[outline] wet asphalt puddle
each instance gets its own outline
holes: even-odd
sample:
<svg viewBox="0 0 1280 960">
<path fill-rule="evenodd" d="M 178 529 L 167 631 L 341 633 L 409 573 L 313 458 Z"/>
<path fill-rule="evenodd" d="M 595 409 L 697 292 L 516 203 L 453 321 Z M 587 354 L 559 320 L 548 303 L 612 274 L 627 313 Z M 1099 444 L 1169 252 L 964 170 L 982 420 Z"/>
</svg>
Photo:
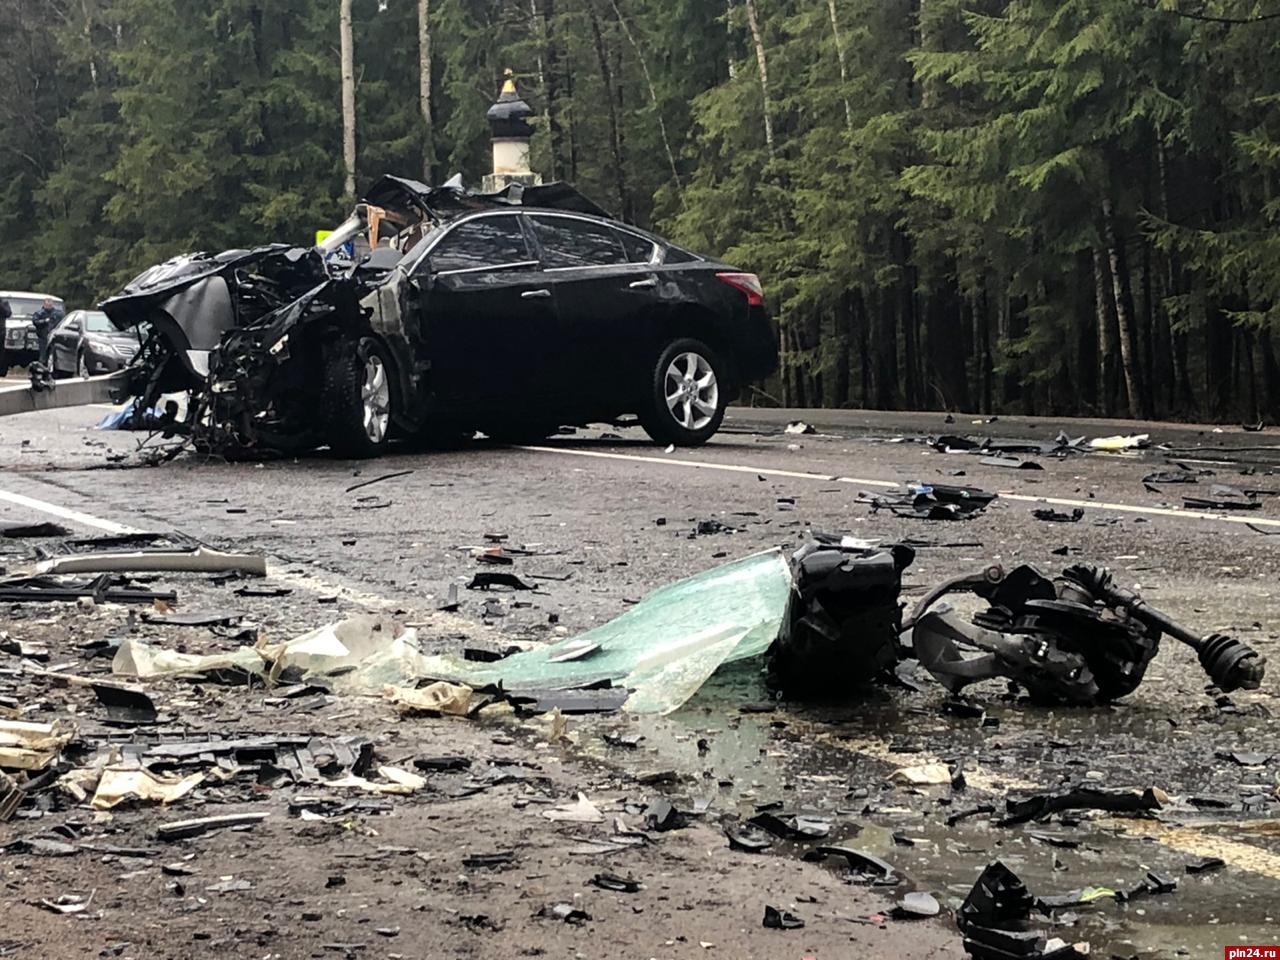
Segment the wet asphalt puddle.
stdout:
<svg viewBox="0 0 1280 960">
<path fill-rule="evenodd" d="M 906 891 L 932 893 L 946 911 L 958 908 L 983 868 L 997 858 L 1014 871 L 1036 897 L 1062 897 L 1092 888 L 1129 894 L 1154 875 L 1177 883 L 1173 892 L 1136 896 L 1123 903 L 1103 892 L 1090 902 L 1034 916 L 1049 936 L 1090 943 L 1094 956 L 1168 958 L 1215 955 L 1224 943 L 1263 943 L 1273 941 L 1280 918 L 1280 831 L 1275 794 L 1279 759 L 1246 767 L 1203 746 L 1280 754 L 1280 736 L 1256 707 L 1217 706 L 1212 699 L 1174 718 L 1165 709 L 1121 704 L 1109 708 L 1047 709 L 1004 698 L 997 684 L 982 688 L 982 716 L 959 717 L 946 712 L 941 692 L 874 688 L 857 707 L 797 708 L 771 703 L 756 664 L 725 668 L 680 711 L 668 718 L 582 720 L 583 750 L 635 773 L 675 772 L 683 785 L 665 790 L 679 810 L 697 811 L 737 832 L 759 812 L 808 815 L 831 829 L 822 838 L 778 841 L 763 855 L 800 856 L 820 845 L 843 846 L 882 858 L 894 867 L 902 882 L 883 886 L 885 916 Z M 1006 799 L 1061 792 L 1080 786 L 1114 789 L 1154 787 L 1168 795 L 1162 808 L 1145 816 L 1078 810 L 1002 827 Z M 895 771 L 941 761 L 953 769 L 962 758 L 965 785 L 909 786 L 890 780 Z M 636 749 L 609 747 L 594 732 L 620 729 L 643 738 Z M 819 908 L 857 922 L 897 922 L 849 915 L 835 903 Z M 827 858 L 830 868 L 860 883 L 840 858 Z M 1226 863 L 1196 872 L 1214 857 Z"/>
</svg>

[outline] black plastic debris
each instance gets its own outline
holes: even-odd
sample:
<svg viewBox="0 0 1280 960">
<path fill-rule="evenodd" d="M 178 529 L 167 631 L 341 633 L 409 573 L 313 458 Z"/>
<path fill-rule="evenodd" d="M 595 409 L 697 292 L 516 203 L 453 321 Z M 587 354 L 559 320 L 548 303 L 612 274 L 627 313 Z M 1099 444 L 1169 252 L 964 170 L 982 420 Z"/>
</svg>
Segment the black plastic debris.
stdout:
<svg viewBox="0 0 1280 960">
<path fill-rule="evenodd" d="M 705 536 L 721 534 L 732 534 L 740 532 L 738 528 L 734 527 L 716 519 L 697 520 L 693 531 L 692 536 Z"/>
<path fill-rule="evenodd" d="M 174 603 L 177 599 L 176 591 L 169 590 L 154 590 L 137 587 L 126 577 L 101 574 L 96 577 L 85 579 L 48 576 L 12 577 L 0 580 L 0 603 L 55 602 L 76 600 L 83 597 L 91 599 L 96 603 L 132 603 L 149 604 L 159 601 Z"/>
<path fill-rule="evenodd" d="M 896 919 L 921 919 L 935 917 L 940 913 L 941 908 L 936 898 L 927 893 L 918 891 L 905 894 L 895 905 L 891 912 Z"/>
<path fill-rule="evenodd" d="M 145 613 L 141 616 L 143 621 L 152 625 L 163 626 L 210 627 L 217 626 L 233 626 L 241 620 L 241 614 L 212 611 L 194 611 L 186 613 L 155 614 Z"/>
<path fill-rule="evenodd" d="M 631 692 L 625 687 L 614 687 L 607 678 L 594 685 L 564 689 L 522 689 L 507 691 L 505 698 L 522 714 L 540 714 L 558 710 L 564 714 L 606 713 L 621 710 Z"/>
<path fill-rule="evenodd" d="M 769 812 L 761 812 L 747 821 L 749 825 L 784 840 L 799 841 L 822 839 L 830 834 L 833 825 L 827 819 L 798 814 L 794 815 L 779 816 Z"/>
<path fill-rule="evenodd" d="M 593 885 L 602 889 L 616 892 L 631 893 L 641 892 L 642 886 L 640 882 L 631 878 L 626 878 L 610 873 L 596 873 L 591 881 Z"/>
<path fill-rule="evenodd" d="M 1039 471 L 1044 469 L 1042 465 L 1034 461 L 1001 456 L 987 456 L 980 459 L 981 465 L 1023 470 L 1035 470 Z"/>
<path fill-rule="evenodd" d="M 860 883 L 878 885 L 896 885 L 901 881 L 893 865 L 875 855 L 845 847 L 835 846 L 819 846 L 805 853 L 802 859 L 809 862 L 824 862 L 829 859 L 843 859 L 851 872 L 844 878 L 852 883 Z"/>
<path fill-rule="evenodd" d="M 945 822 L 947 826 L 952 826 L 964 820 L 977 816 L 990 815 L 996 813 L 996 808 L 988 804 L 984 804 L 976 807 L 960 811 L 947 817 Z"/>
<path fill-rule="evenodd" d="M 516 862 L 516 851 L 498 851 L 496 852 L 469 855 L 463 858 L 463 865 L 468 869 L 491 869 L 510 865 Z"/>
<path fill-rule="evenodd" d="M 449 755 L 449 756 L 415 758 L 413 762 L 414 767 L 425 772 L 455 772 L 465 770 L 471 767 L 472 762 L 469 758 L 462 756 Z"/>
<path fill-rule="evenodd" d="M 526 583 L 514 574 L 505 572 L 482 571 L 474 574 L 472 579 L 465 587 L 469 590 L 490 590 L 496 587 L 504 587 L 514 591 L 530 591 L 536 588 Z"/>
<path fill-rule="evenodd" d="M 1001 825 L 1012 825 L 1042 818 L 1068 810 L 1085 809 L 1113 812 L 1142 813 L 1161 809 L 1162 805 L 1153 788 L 1142 790 L 1113 790 L 1089 787 L 1080 787 L 1064 793 L 1056 794 L 1040 794 L 1021 799 L 1007 798 L 1006 803 L 1006 817 L 1001 821 Z"/>
<path fill-rule="evenodd" d="M 234 591 L 235 595 L 243 597 L 280 598 L 293 594 L 292 588 L 277 586 L 266 586 L 244 585 Z"/>
<path fill-rule="evenodd" d="M 644 814 L 646 829 L 662 832 L 683 828 L 687 826 L 687 818 L 667 800 L 658 800 L 646 807 Z"/>
<path fill-rule="evenodd" d="M 1218 750 L 1215 754 L 1217 758 L 1230 760 L 1239 765 L 1247 767 L 1262 766 L 1268 763 L 1272 757 L 1270 753 L 1255 751 L 1228 750 Z"/>
<path fill-rule="evenodd" d="M 897 516 L 929 520 L 959 520 L 968 519 L 982 511 L 997 496 L 974 487 L 961 487 L 938 484 L 910 484 L 905 491 L 894 494 L 873 496 L 869 501 L 873 510 L 888 509 Z"/>
<path fill-rule="evenodd" d="M 404 470 L 378 476 L 370 479 L 358 482 L 346 488 L 345 493 L 350 493 L 362 488 L 388 480 L 394 479 L 410 475 L 415 471 L 412 470 Z"/>
<path fill-rule="evenodd" d="M 112 683 L 93 683 L 92 688 L 98 700 L 105 708 L 106 722 L 116 725 L 134 726 L 149 725 L 156 723 L 158 719 L 158 714 L 152 699 L 140 689 Z"/>
<path fill-rule="evenodd" d="M 1084 509 L 1076 507 L 1069 513 L 1057 511 L 1051 508 L 1041 508 L 1033 510 L 1034 519 L 1045 522 L 1064 523 L 1078 523 L 1085 515 Z"/>
<path fill-rule="evenodd" d="M 985 868 L 962 904 L 956 918 L 963 929 L 970 925 L 985 927 L 1003 928 L 1029 919 L 1034 900 L 1022 880 L 998 859 Z"/>
<path fill-rule="evenodd" d="M 568 903 L 562 903 L 542 908 L 537 915 L 542 918 L 555 919 L 573 925 L 580 925 L 591 921 L 592 917 L 587 912 Z"/>
<path fill-rule="evenodd" d="M 1145 475 L 1142 482 L 1165 484 L 1198 483 L 1198 479 L 1195 473 L 1186 469 L 1157 471 Z"/>
<path fill-rule="evenodd" d="M 607 731 L 601 735 L 603 741 L 607 744 L 614 747 L 628 749 L 636 749 L 644 738 L 641 734 L 633 733 L 622 733 Z"/>
<path fill-rule="evenodd" d="M 998 860 L 984 869 L 956 916 L 957 925 L 964 936 L 963 949 L 977 960 L 1010 960 L 1014 958 L 1028 958 L 1032 960 L 1064 960 L 1086 956 L 1073 946 L 1056 939 L 1048 940 L 1042 932 L 1028 929 L 1034 900 L 1020 878 Z"/>
<path fill-rule="evenodd" d="M 772 841 L 767 834 L 757 830 L 750 830 L 736 831 L 725 826 L 724 833 L 732 850 L 748 853 L 760 853 L 769 849 L 772 845 Z"/>
<path fill-rule="evenodd" d="M 762 926 L 768 929 L 787 930 L 804 928 L 805 924 L 803 920 L 787 911 L 776 908 L 770 905 L 766 905 L 762 922 Z"/>
<path fill-rule="evenodd" d="M 1223 859 L 1215 857 L 1209 857 L 1195 862 L 1186 864 L 1184 870 L 1189 875 L 1195 875 L 1212 872 L 1216 871 L 1225 867 L 1226 863 Z"/>
<path fill-rule="evenodd" d="M 1260 509 L 1262 503 L 1252 495 L 1238 488 L 1221 484 L 1215 484 L 1210 487 L 1207 497 L 1183 497 L 1184 506 L 1193 509 L 1228 511 L 1247 511 Z"/>
<path fill-rule="evenodd" d="M 1119 893 L 1116 897 L 1118 901 L 1125 902 L 1147 896 L 1164 895 L 1176 892 L 1178 884 L 1176 879 L 1148 871 L 1145 877 L 1133 890 Z"/>
<path fill-rule="evenodd" d="M 27 539 L 65 537 L 70 536 L 71 531 L 59 524 L 51 522 L 42 522 L 31 524 L 10 524 L 0 525 L 0 537 L 11 539 Z"/>
<path fill-rule="evenodd" d="M 789 698 L 842 696 L 892 671 L 898 660 L 898 637 L 901 626 L 900 590 L 902 574 L 914 561 L 915 551 L 905 546 L 871 547 L 853 539 L 817 534 L 792 557 L 794 585 L 780 634 L 768 653 L 769 685 Z"/>
</svg>

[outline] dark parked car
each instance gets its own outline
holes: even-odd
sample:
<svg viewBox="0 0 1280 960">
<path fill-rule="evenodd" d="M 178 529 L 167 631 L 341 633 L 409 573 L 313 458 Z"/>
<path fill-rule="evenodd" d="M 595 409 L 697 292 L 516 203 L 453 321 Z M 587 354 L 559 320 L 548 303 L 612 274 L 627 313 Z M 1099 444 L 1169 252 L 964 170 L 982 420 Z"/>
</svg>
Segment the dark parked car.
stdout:
<svg viewBox="0 0 1280 960">
<path fill-rule="evenodd" d="M 757 276 L 680 248 L 652 234 L 611 219 L 569 186 L 552 184 L 483 195 L 386 176 L 343 225 L 317 248 L 272 247 L 180 257 L 146 271 L 102 307 L 118 328 L 148 320 L 153 333 L 137 362 L 134 390 L 146 410 L 167 390 L 192 390 L 186 423 L 171 425 L 223 450 L 288 452 L 325 445 L 345 455 L 375 455 L 396 435 L 451 436 L 479 430 L 504 441 L 544 438 L 562 424 L 616 422 L 633 414 L 656 441 L 684 445 L 702 444 L 718 430 L 727 403 L 743 384 L 769 375 L 776 367 L 776 343 Z"/>
<path fill-rule="evenodd" d="M 113 372 L 127 366 L 138 353 L 141 341 L 138 330 L 121 331 L 117 329 L 102 311 L 76 310 L 66 316 L 50 334 L 50 362 L 54 375 L 72 375 L 85 377 Z"/>
</svg>

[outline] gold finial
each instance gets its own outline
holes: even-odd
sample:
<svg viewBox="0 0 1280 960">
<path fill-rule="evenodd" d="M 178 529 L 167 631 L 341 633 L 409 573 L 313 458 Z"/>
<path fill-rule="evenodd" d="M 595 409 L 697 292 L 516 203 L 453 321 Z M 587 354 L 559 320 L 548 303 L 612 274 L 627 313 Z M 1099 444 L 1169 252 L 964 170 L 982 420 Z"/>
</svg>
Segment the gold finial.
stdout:
<svg viewBox="0 0 1280 960">
<path fill-rule="evenodd" d="M 504 71 L 504 82 L 501 91 L 502 94 L 516 94 L 515 78 L 515 74 L 513 69 L 508 67 Z"/>
</svg>

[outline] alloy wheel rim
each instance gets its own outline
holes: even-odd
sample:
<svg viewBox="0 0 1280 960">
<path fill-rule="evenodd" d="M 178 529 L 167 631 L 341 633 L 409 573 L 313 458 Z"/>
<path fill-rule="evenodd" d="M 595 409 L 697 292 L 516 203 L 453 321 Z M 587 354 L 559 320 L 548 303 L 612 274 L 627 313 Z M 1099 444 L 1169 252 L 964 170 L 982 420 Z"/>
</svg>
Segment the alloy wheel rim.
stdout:
<svg viewBox="0 0 1280 960">
<path fill-rule="evenodd" d="M 712 420 L 717 412 L 719 399 L 718 382 L 714 371 L 706 358 L 695 352 L 686 352 L 676 356 L 670 363 L 664 378 L 664 397 L 670 413 L 674 420 L 686 429 L 696 431 L 705 428 Z"/>
<path fill-rule="evenodd" d="M 361 393 L 363 413 L 363 425 L 367 438 L 374 443 L 381 443 L 385 438 L 389 421 L 390 397 L 390 389 L 385 366 L 379 356 L 371 355 L 364 362 L 364 377 Z"/>
</svg>

